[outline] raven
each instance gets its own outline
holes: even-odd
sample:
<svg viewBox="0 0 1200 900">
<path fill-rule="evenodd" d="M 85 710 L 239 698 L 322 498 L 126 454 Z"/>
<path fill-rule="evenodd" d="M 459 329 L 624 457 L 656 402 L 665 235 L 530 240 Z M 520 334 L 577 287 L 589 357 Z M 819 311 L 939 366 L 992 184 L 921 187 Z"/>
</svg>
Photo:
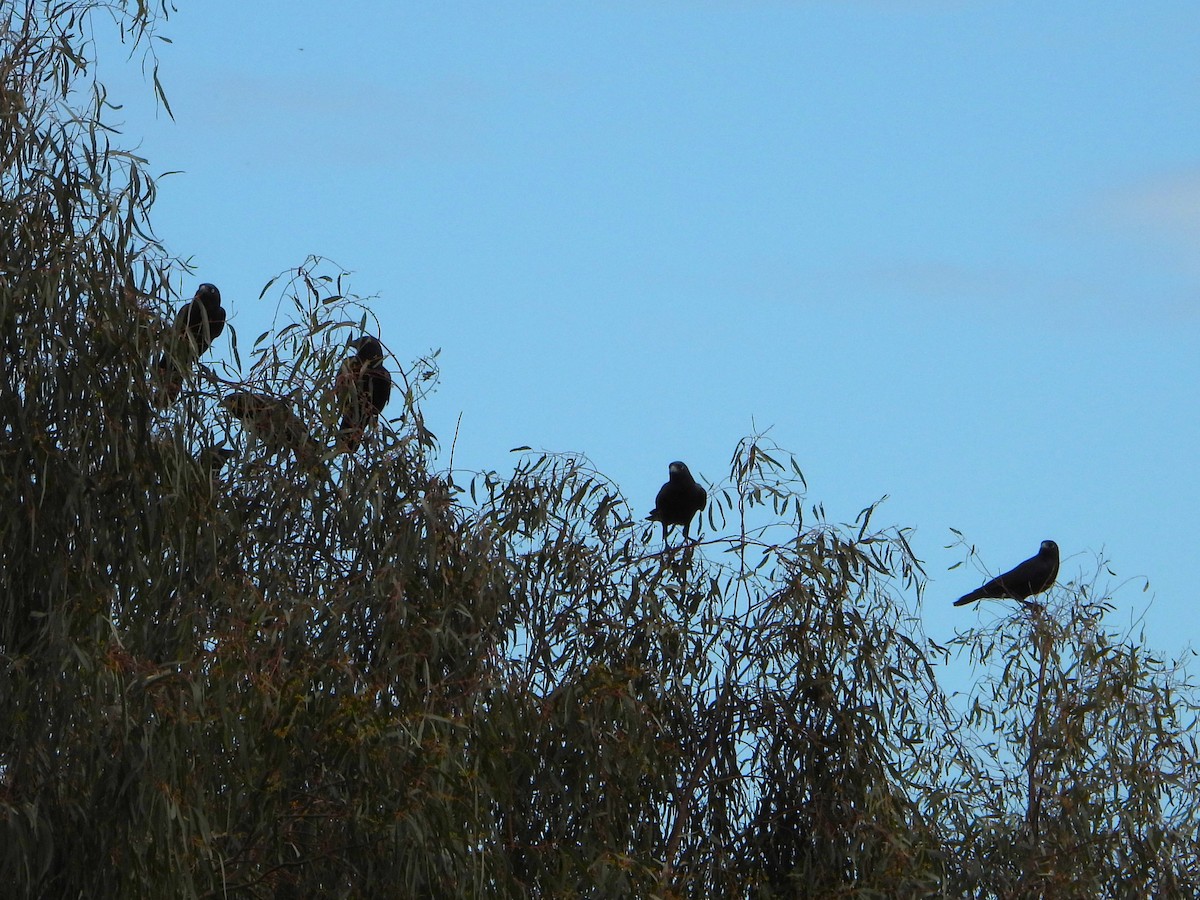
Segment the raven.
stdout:
<svg viewBox="0 0 1200 900">
<path fill-rule="evenodd" d="M 389 372 L 382 364 L 384 350 L 379 340 L 368 334 L 348 343 L 357 353 L 344 361 L 335 383 L 335 395 L 343 414 L 339 434 L 339 445 L 348 452 L 353 453 L 361 443 L 365 429 L 376 420 L 390 399 L 392 380 Z"/>
<path fill-rule="evenodd" d="M 161 354 L 157 364 L 159 376 L 165 387 L 155 400 L 158 408 L 165 408 L 177 399 L 182 389 L 182 381 L 202 354 L 206 352 L 225 327 L 226 313 L 222 307 L 220 293 L 214 284 L 204 283 L 199 286 L 194 297 L 180 309 L 170 329 L 169 349 Z"/>
<path fill-rule="evenodd" d="M 954 602 L 955 607 L 986 598 L 1013 599 L 1025 603 L 1028 597 L 1047 591 L 1055 582 L 1059 568 L 1059 548 L 1053 540 L 1043 540 L 1037 555 L 1024 561 L 1010 571 L 1000 575 Z"/>
<path fill-rule="evenodd" d="M 647 516 L 648 520 L 661 522 L 663 530 L 663 542 L 667 542 L 667 530 L 670 525 L 683 525 L 684 541 L 688 539 L 691 519 L 704 508 L 707 500 L 707 494 L 704 488 L 697 483 L 684 462 L 676 461 L 669 464 L 669 480 L 662 487 L 656 497 L 655 509 Z"/>
</svg>

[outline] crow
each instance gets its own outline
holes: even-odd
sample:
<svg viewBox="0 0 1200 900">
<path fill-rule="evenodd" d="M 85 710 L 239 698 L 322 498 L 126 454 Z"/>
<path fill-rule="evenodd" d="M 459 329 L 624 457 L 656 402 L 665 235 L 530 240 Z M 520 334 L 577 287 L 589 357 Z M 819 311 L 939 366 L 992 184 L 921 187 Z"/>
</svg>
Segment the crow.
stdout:
<svg viewBox="0 0 1200 900">
<path fill-rule="evenodd" d="M 164 408 L 177 399 L 181 391 L 184 376 L 190 373 L 195 363 L 223 331 L 226 321 L 226 311 L 222 308 L 219 289 L 209 283 L 202 283 L 193 298 L 180 309 L 170 329 L 169 349 L 162 353 L 157 363 L 157 369 L 164 388 L 156 397 L 156 406 Z"/>
<path fill-rule="evenodd" d="M 704 488 L 697 483 L 684 462 L 676 461 L 669 464 L 669 479 L 657 493 L 655 509 L 646 518 L 652 521 L 659 521 L 662 525 L 664 542 L 666 544 L 668 525 L 683 525 L 684 541 L 688 539 L 691 519 L 706 506 L 707 494 Z"/>
<path fill-rule="evenodd" d="M 1013 599 L 1025 603 L 1028 597 L 1047 591 L 1055 582 L 1059 568 L 1059 548 L 1053 540 L 1043 540 L 1037 555 L 1024 561 L 1010 571 L 1000 575 L 954 602 L 955 607 L 986 598 Z"/>
<path fill-rule="evenodd" d="M 384 350 L 379 340 L 368 334 L 348 343 L 357 353 L 344 361 L 335 383 L 335 395 L 343 414 L 339 434 L 339 446 L 352 454 L 361 443 L 365 429 L 375 421 L 390 399 L 392 384 L 390 373 L 382 364 Z"/>
</svg>

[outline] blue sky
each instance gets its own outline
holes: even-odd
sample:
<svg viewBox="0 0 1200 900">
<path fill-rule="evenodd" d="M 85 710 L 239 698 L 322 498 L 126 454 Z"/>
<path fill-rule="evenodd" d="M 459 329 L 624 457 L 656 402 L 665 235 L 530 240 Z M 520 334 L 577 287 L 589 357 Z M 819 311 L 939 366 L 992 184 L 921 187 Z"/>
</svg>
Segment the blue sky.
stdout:
<svg viewBox="0 0 1200 900">
<path fill-rule="evenodd" d="M 756 425 L 799 457 L 811 491 L 835 519 L 850 519 L 871 500 L 891 495 L 874 522 L 916 526 L 914 545 L 932 577 L 923 612 L 928 633 L 940 641 L 981 614 L 949 605 L 983 578 L 945 547 L 960 528 L 995 572 L 1033 554 L 1044 537 L 1060 543 L 1065 578 L 1090 572 L 1103 549 L 1121 580 L 1147 576 L 1118 594 L 1118 624 L 1142 616 L 1152 644 L 1172 653 L 1200 641 L 1191 582 L 1200 415 L 1200 6 L 1189 2 L 1078 2 L 649 0 L 591 3 L 237 2 L 188 3 L 162 28 L 161 74 L 176 120 L 155 109 L 141 71 L 109 55 L 100 70 L 120 102 L 125 136 L 164 173 L 154 223 L 166 245 L 197 268 L 179 287 L 216 282 L 245 347 L 270 324 L 275 300 L 256 301 L 266 279 L 316 253 L 352 272 L 351 289 L 368 296 L 399 364 L 441 347 L 441 385 L 425 412 L 446 446 L 462 413 L 456 467 L 507 467 L 515 445 L 586 452 L 644 513 L 676 457 L 710 482 L 724 478 L 735 442 Z"/>
</svg>

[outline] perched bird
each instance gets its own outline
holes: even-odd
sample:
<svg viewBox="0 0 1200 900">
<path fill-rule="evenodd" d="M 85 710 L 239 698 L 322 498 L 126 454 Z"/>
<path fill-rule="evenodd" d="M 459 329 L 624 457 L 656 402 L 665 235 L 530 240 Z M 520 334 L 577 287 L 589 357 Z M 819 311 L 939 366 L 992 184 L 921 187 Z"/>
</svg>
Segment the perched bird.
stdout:
<svg viewBox="0 0 1200 900">
<path fill-rule="evenodd" d="M 1059 548 L 1053 540 L 1043 540 L 1037 555 L 1024 561 L 1010 571 L 1000 575 L 954 602 L 954 606 L 960 606 L 985 598 L 1015 599 L 1024 603 L 1028 597 L 1047 591 L 1055 582 L 1059 568 Z"/>
<path fill-rule="evenodd" d="M 307 428 L 285 399 L 247 391 L 239 391 L 222 398 L 221 405 L 239 419 L 248 431 L 265 445 L 273 455 L 291 452 L 298 462 L 308 465 L 317 464 L 320 454 L 320 448 L 312 438 Z"/>
<path fill-rule="evenodd" d="M 367 334 L 349 343 L 357 352 L 344 361 L 336 380 L 334 390 L 342 415 L 338 445 L 352 454 L 361 443 L 365 429 L 375 421 L 390 399 L 392 380 L 389 372 L 382 364 L 384 350 L 379 340 Z"/>
<path fill-rule="evenodd" d="M 212 478 L 218 476 L 226 463 L 237 455 L 235 450 L 222 446 L 212 445 L 204 448 L 200 451 L 197 460 Z"/>
<path fill-rule="evenodd" d="M 705 507 L 708 493 L 695 480 L 684 462 L 676 461 L 669 464 L 669 479 L 657 493 L 655 509 L 648 515 L 647 520 L 662 522 L 663 542 L 667 542 L 667 530 L 670 525 L 683 525 L 684 541 L 688 539 L 690 523 L 696 513 Z"/>
<path fill-rule="evenodd" d="M 209 445 L 200 450 L 196 457 L 196 461 L 201 471 L 203 482 L 210 493 L 215 492 L 221 483 L 221 473 L 227 462 L 237 456 L 236 451 L 227 447 L 216 445 Z"/>
<path fill-rule="evenodd" d="M 213 284 L 205 283 L 200 285 L 193 298 L 180 309 L 170 329 L 169 346 L 158 359 L 157 368 L 163 387 L 155 403 L 162 408 L 174 402 L 181 391 L 184 376 L 188 374 L 201 355 L 206 352 L 225 327 L 226 313 L 221 304 L 220 292 Z"/>
<path fill-rule="evenodd" d="M 168 436 L 152 437 L 151 446 L 155 455 L 153 468 L 159 485 L 168 493 L 175 495 L 189 492 L 198 485 L 210 487 L 217 483 L 222 469 L 227 462 L 237 454 L 234 450 L 221 446 L 212 445 L 204 447 L 193 454 L 179 438 Z"/>
</svg>

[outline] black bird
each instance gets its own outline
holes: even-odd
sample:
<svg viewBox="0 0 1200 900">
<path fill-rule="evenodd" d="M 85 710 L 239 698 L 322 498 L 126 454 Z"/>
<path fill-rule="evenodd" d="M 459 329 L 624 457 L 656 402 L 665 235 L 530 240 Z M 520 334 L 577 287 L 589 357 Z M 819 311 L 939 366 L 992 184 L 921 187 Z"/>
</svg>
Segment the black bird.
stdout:
<svg viewBox="0 0 1200 900">
<path fill-rule="evenodd" d="M 954 602 L 955 607 L 986 598 L 1013 599 L 1025 603 L 1028 597 L 1044 592 L 1054 584 L 1059 570 L 1059 548 L 1053 540 L 1043 540 L 1037 555 L 1024 561 L 1010 571 L 1000 575 Z"/>
<path fill-rule="evenodd" d="M 226 463 L 237 455 L 235 450 L 223 446 L 211 445 L 202 449 L 198 456 L 198 461 L 212 477 L 218 476 Z"/>
<path fill-rule="evenodd" d="M 348 343 L 357 353 L 344 361 L 335 383 L 335 395 L 343 414 L 339 434 L 339 445 L 348 452 L 353 453 L 361 443 L 365 429 L 375 421 L 390 399 L 392 380 L 389 372 L 382 364 L 384 350 L 379 340 L 368 334 Z"/>
<path fill-rule="evenodd" d="M 193 298 L 180 309 L 170 329 L 169 349 L 160 356 L 157 367 L 164 389 L 157 398 L 157 405 L 161 408 L 169 405 L 175 401 L 182 389 L 182 381 L 202 354 L 206 352 L 225 327 L 226 313 L 222 307 L 220 293 L 214 284 L 202 283 Z"/>
<path fill-rule="evenodd" d="M 220 404 L 241 421 L 246 429 L 266 446 L 273 455 L 291 452 L 299 462 L 308 465 L 316 465 L 320 455 L 320 448 L 312 438 L 308 429 L 294 411 L 287 400 L 263 394 L 240 390 L 224 397 Z"/>
<path fill-rule="evenodd" d="M 667 530 L 670 525 L 683 525 L 684 541 L 688 539 L 691 519 L 706 506 L 707 496 L 705 489 L 695 481 L 685 463 L 676 461 L 669 464 L 669 479 L 657 493 L 655 509 L 648 515 L 647 520 L 662 522 L 663 542 L 667 542 Z"/>
<path fill-rule="evenodd" d="M 221 473 L 227 462 L 236 457 L 237 452 L 227 447 L 216 445 L 205 446 L 197 455 L 196 459 L 210 494 L 215 492 L 221 481 Z"/>
</svg>

